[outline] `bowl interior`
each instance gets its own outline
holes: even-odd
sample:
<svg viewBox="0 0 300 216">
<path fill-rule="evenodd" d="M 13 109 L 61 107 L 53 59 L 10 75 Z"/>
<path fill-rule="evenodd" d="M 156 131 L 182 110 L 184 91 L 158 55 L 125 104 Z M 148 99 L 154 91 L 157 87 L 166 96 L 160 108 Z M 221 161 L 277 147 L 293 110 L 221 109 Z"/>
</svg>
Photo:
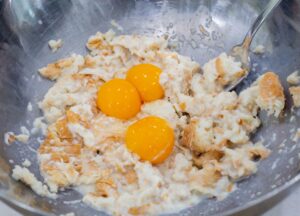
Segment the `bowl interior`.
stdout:
<svg viewBox="0 0 300 216">
<path fill-rule="evenodd" d="M 250 24 L 265 5 L 265 1 L 193 0 L 156 0 L 152 1 L 142 0 L 129 1 L 115 0 L 89 1 L 54 0 L 24 1 L 2 1 L 0 24 L 1 31 L 0 36 L 0 120 L 1 124 L 0 129 L 0 194 L 2 198 L 16 202 L 24 208 L 30 206 L 35 209 L 56 214 L 73 212 L 77 215 L 94 215 L 99 213 L 79 201 L 81 195 L 71 190 L 64 190 L 56 201 L 39 197 L 31 192 L 28 188 L 11 180 L 9 176 L 11 168 L 27 159 L 34 164 L 29 168 L 40 179 L 37 163 L 36 152 L 42 137 L 38 135 L 31 136 L 29 144 L 18 143 L 8 146 L 4 144 L 4 133 L 9 131 L 20 132 L 21 125 L 32 129 L 33 120 L 42 114 L 37 105 L 52 83 L 39 77 L 37 69 L 49 63 L 72 53 L 86 54 L 85 43 L 89 36 L 98 31 L 105 31 L 112 29 L 118 34 L 143 34 L 163 36 L 168 37 L 172 48 L 184 55 L 190 56 L 202 65 L 208 60 L 224 51 L 229 51 L 232 46 L 241 42 Z M 274 194 L 274 190 L 279 190 L 298 176 L 300 145 L 292 140 L 296 128 L 300 127 L 300 110 L 291 109 L 291 99 L 287 91 L 286 77 L 295 70 L 300 68 L 300 39 L 299 35 L 300 23 L 300 1 L 294 0 L 287 0 L 282 3 L 259 31 L 253 43 L 253 47 L 259 44 L 265 45 L 266 51 L 263 55 L 251 54 L 252 70 L 251 74 L 241 85 L 238 90 L 242 89 L 250 85 L 260 74 L 269 70 L 275 71 L 279 75 L 286 90 L 286 107 L 284 115 L 278 120 L 261 113 L 262 126 L 253 136 L 253 140 L 264 140 L 264 144 L 273 151 L 271 156 L 260 164 L 256 174 L 238 183 L 238 189 L 227 198 L 221 201 L 210 199 L 204 200 L 200 204 L 173 215 L 210 215 L 236 212 L 268 196 Z M 64 45 L 59 51 L 53 54 L 49 49 L 47 43 L 51 39 L 63 39 Z M 33 106 L 33 110 L 28 113 L 27 108 L 29 101 Z M 112 24 L 112 20 L 116 21 L 122 28 L 117 28 Z"/>
</svg>

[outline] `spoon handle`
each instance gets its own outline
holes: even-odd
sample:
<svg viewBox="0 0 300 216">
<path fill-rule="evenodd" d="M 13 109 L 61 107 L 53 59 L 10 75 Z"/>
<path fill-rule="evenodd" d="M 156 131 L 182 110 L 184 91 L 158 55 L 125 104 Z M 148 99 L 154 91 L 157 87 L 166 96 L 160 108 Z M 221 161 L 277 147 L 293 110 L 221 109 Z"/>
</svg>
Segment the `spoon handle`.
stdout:
<svg viewBox="0 0 300 216">
<path fill-rule="evenodd" d="M 267 18 L 272 11 L 280 4 L 282 0 L 270 0 L 262 12 L 255 20 L 247 33 L 247 35 L 244 40 L 243 43 L 243 44 L 245 48 L 249 48 L 250 45 L 253 38 L 258 30 Z"/>
</svg>

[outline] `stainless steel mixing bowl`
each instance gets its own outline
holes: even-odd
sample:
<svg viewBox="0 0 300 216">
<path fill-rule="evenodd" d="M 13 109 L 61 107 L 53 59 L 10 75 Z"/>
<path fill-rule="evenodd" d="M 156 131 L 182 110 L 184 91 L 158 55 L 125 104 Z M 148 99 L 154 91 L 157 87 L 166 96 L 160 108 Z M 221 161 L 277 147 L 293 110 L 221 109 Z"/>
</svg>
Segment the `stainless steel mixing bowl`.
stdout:
<svg viewBox="0 0 300 216">
<path fill-rule="evenodd" d="M 98 31 L 106 31 L 112 27 L 118 34 L 129 33 L 139 33 L 153 35 L 164 35 L 170 39 L 170 43 L 178 45 L 176 49 L 182 54 L 190 56 L 201 64 L 223 51 L 228 51 L 231 46 L 240 42 L 247 30 L 250 24 L 265 5 L 266 1 L 214 0 L 125 0 L 20 0 L 1 0 L 0 5 L 1 9 L 0 26 L 0 120 L 1 124 L 0 129 L 1 142 L 0 153 L 0 195 L 1 199 L 38 214 L 57 214 L 73 212 L 77 215 L 105 215 L 88 207 L 79 200 L 81 195 L 69 189 L 61 192 L 57 200 L 51 200 L 37 196 L 28 188 L 22 184 L 14 181 L 9 177 L 12 167 L 16 164 L 21 164 L 26 157 L 34 164 L 29 168 L 41 179 L 37 165 L 36 152 L 41 137 L 37 135 L 31 136 L 29 144 L 16 143 L 8 146 L 3 143 L 3 134 L 8 131 L 20 132 L 20 126 L 32 127 L 32 120 L 36 117 L 41 115 L 37 105 L 52 83 L 37 76 L 37 69 L 46 64 L 74 52 L 82 54 L 86 52 L 84 45 L 88 37 Z M 266 116 L 263 111 L 260 117 L 264 120 L 262 126 L 253 137 L 254 140 L 263 139 L 265 144 L 272 150 L 271 157 L 261 162 L 257 173 L 249 178 L 240 182 L 237 190 L 224 200 L 207 199 L 195 206 L 172 215 L 225 215 L 234 213 L 253 205 L 273 196 L 298 180 L 300 144 L 291 141 L 295 128 L 300 126 L 300 110 L 291 110 L 291 98 L 286 91 L 287 99 L 285 113 L 279 120 Z M 293 71 L 300 68 L 300 0 L 286 0 L 276 10 L 271 18 L 266 22 L 254 41 L 254 45 L 263 44 L 266 48 L 265 55 L 251 55 L 253 67 L 250 77 L 240 86 L 239 90 L 250 84 L 258 75 L 267 70 L 272 70 L 278 73 L 287 90 L 286 76 Z M 47 45 L 48 40 L 62 38 L 64 42 L 63 47 L 56 53 L 52 54 Z M 123 27 L 122 32 L 110 24 L 113 19 Z M 26 108 L 29 101 L 33 104 L 33 112 L 28 112 Z M 295 116 L 291 120 L 291 112 Z"/>
</svg>

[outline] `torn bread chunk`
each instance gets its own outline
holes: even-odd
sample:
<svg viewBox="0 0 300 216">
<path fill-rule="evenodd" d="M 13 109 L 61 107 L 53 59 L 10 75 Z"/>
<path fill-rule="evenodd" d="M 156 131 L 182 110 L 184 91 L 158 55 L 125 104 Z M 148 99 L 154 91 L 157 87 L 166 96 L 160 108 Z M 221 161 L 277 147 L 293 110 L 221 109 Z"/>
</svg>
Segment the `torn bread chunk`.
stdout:
<svg viewBox="0 0 300 216">
<path fill-rule="evenodd" d="M 176 109 L 177 110 L 182 110 L 183 108 L 182 106 L 185 102 L 185 97 L 188 97 L 190 93 L 190 83 L 194 75 L 200 72 L 200 65 L 197 63 L 191 60 L 191 58 L 179 55 L 178 53 L 162 51 L 158 53 L 160 58 L 162 59 L 161 67 L 165 68 L 160 76 L 160 83 L 163 87 L 165 92 L 165 97 L 169 99 Z M 174 65 L 178 65 L 175 68 Z"/>
<path fill-rule="evenodd" d="M 95 94 L 98 89 L 97 87 L 102 85 L 103 82 L 96 77 L 94 78 L 88 75 L 80 75 L 81 77 L 79 78 L 75 75 L 66 76 L 64 79 L 59 79 L 54 85 L 54 86 L 49 89 L 43 100 L 39 105 L 42 110 L 43 110 L 46 120 L 50 123 L 54 122 L 65 114 L 66 111 L 65 108 L 73 106 L 77 104 L 92 104 L 95 106 L 94 102 Z"/>
<path fill-rule="evenodd" d="M 236 62 L 233 57 L 229 56 L 225 53 L 222 53 L 221 55 L 205 64 L 203 67 L 203 69 L 204 83 L 203 83 L 209 92 L 220 92 L 226 86 L 235 81 L 236 81 L 244 75 L 245 75 L 245 70 L 242 69 L 241 64 L 240 62 Z"/>
<path fill-rule="evenodd" d="M 182 145 L 186 147 L 187 147 L 193 151 L 202 153 L 211 150 L 217 149 L 217 147 L 215 147 L 215 143 L 213 143 L 213 136 L 212 123 L 213 125 L 212 119 L 208 119 L 204 120 L 204 118 L 202 121 L 198 120 L 192 120 L 188 126 L 184 129 L 182 141 Z"/>
<path fill-rule="evenodd" d="M 280 82 L 279 78 L 275 73 L 271 72 L 268 72 L 259 77 L 258 82 L 258 97 L 256 101 L 259 107 L 264 110 L 268 111 L 268 114 L 274 114 L 275 117 L 278 117 L 285 105 L 285 98 L 283 88 Z"/>
<path fill-rule="evenodd" d="M 300 78 L 299 71 L 296 71 L 294 72 L 287 77 L 287 82 L 291 85 L 296 85 L 300 84 Z"/>
<path fill-rule="evenodd" d="M 259 108 L 256 101 L 258 96 L 258 92 L 259 90 L 257 85 L 254 85 L 242 91 L 239 95 L 239 103 L 244 107 L 250 111 L 254 116 L 256 116 L 258 112 L 258 108 Z"/>
<path fill-rule="evenodd" d="M 289 91 L 292 96 L 293 102 L 295 107 L 300 107 L 300 86 L 296 86 L 298 87 L 291 87 L 290 86 Z"/>
<path fill-rule="evenodd" d="M 249 142 L 249 134 L 255 130 L 260 124 L 260 121 L 256 118 L 252 116 L 251 112 L 244 112 L 241 110 L 237 110 L 233 111 L 223 111 L 211 117 L 200 117 L 198 118 L 194 117 L 191 121 L 185 128 L 183 132 L 182 145 L 188 147 L 192 152 L 197 153 L 204 153 L 210 151 L 214 151 L 222 149 L 224 147 L 234 145 L 242 145 Z"/>
<path fill-rule="evenodd" d="M 116 34 L 112 31 L 109 31 L 105 33 L 98 32 L 94 35 L 89 38 L 87 43 L 86 46 L 90 51 L 91 51 L 92 55 L 107 55 L 111 54 L 112 50 L 112 45 L 111 47 L 110 43 Z"/>
<path fill-rule="evenodd" d="M 255 102 L 255 94 L 250 96 L 244 93 L 244 96 L 238 97 L 235 92 L 221 92 L 213 98 L 202 113 L 201 115 L 192 117 L 189 124 L 184 129 L 182 139 L 182 145 L 187 147 L 197 153 L 201 153 L 218 150 L 224 147 L 232 144 L 237 145 L 241 145 L 249 141 L 249 134 L 254 131 L 260 124 L 260 120 L 254 116 L 257 114 L 257 106 Z M 242 103 L 241 104 L 241 99 L 246 102 Z"/>
<path fill-rule="evenodd" d="M 13 170 L 12 172 L 12 176 L 15 180 L 19 180 L 23 182 L 32 188 L 33 191 L 42 196 L 48 197 L 53 199 L 57 197 L 58 196 L 54 193 L 51 193 L 46 185 L 41 182 L 35 177 L 33 173 L 32 173 L 26 168 L 21 167 L 17 165 L 16 165 Z"/>
<path fill-rule="evenodd" d="M 83 66 L 84 62 L 84 58 L 80 55 L 72 54 L 71 57 L 65 58 L 57 61 L 53 63 L 47 65 L 47 66 L 40 69 L 39 68 L 39 73 L 44 77 L 53 80 L 55 80 L 60 76 L 64 74 L 70 74 L 78 72 L 79 68 Z"/>
<path fill-rule="evenodd" d="M 223 157 L 221 158 L 220 169 L 222 174 L 228 176 L 233 179 L 238 180 L 239 178 L 248 176 L 256 172 L 257 171 L 257 167 L 255 163 L 256 159 L 262 159 L 266 158 L 270 154 L 270 150 L 269 150 L 260 143 L 252 144 L 253 143 L 248 143 L 241 146 L 239 147 L 234 149 L 234 150 L 230 148 L 224 148 L 223 151 Z"/>
</svg>

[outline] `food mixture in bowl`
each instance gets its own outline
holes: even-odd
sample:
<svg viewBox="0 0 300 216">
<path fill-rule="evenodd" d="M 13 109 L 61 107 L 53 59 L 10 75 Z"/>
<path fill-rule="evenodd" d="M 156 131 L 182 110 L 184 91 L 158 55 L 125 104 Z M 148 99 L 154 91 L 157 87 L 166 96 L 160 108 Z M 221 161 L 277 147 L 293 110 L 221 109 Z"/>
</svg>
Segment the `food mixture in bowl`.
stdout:
<svg viewBox="0 0 300 216">
<path fill-rule="evenodd" d="M 116 215 L 150 215 L 175 212 L 196 204 L 203 198 L 208 197 L 224 198 L 235 189 L 235 182 L 256 172 L 259 159 L 267 158 L 270 152 L 261 142 L 253 143 L 250 137 L 260 125 L 258 114 L 259 110 L 264 110 L 278 117 L 284 108 L 285 98 L 278 76 L 272 72 L 266 72 L 250 87 L 240 93 L 224 91 L 224 87 L 243 76 L 245 72 L 233 58 L 223 53 L 201 66 L 196 62 L 169 49 L 167 40 L 159 37 L 149 37 L 137 35 L 127 35 L 115 36 L 112 31 L 91 36 L 86 44 L 90 54 L 83 56 L 75 54 L 47 65 L 39 70 L 41 76 L 56 81 L 39 104 L 48 124 L 45 138 L 38 150 L 39 165 L 45 184 L 37 181 L 27 168 L 18 166 L 13 171 L 13 177 L 31 185 L 34 190 L 41 195 L 54 198 L 59 191 L 72 186 L 83 194 L 83 201 L 94 208 Z M 14 139 L 11 133 L 8 138 Z"/>
</svg>

